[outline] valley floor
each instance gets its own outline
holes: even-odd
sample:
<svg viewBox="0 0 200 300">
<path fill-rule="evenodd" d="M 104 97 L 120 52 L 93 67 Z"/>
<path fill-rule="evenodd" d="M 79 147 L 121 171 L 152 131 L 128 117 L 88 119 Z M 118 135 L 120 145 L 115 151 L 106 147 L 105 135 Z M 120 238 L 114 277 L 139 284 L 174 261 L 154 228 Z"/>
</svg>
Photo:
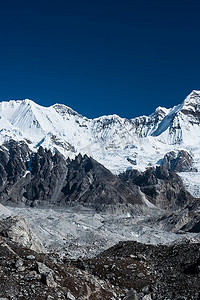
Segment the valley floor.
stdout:
<svg viewBox="0 0 200 300">
<path fill-rule="evenodd" d="M 136 241 L 147 244 L 169 244 L 188 240 L 198 241 L 200 238 L 200 233 L 184 233 L 178 234 L 169 231 L 167 225 L 161 222 L 162 218 L 163 212 L 158 210 L 156 211 L 149 210 L 149 214 L 144 215 L 138 213 L 134 216 L 129 213 L 123 214 L 97 213 L 94 210 L 80 206 L 76 207 L 63 209 L 50 209 L 27 208 L 7 207 L 13 214 L 17 214 L 23 216 L 28 221 L 32 228 L 48 251 L 52 252 L 56 252 L 60 255 L 70 258 L 87 257 L 92 257 L 104 250 L 114 245 L 120 241 Z"/>
</svg>

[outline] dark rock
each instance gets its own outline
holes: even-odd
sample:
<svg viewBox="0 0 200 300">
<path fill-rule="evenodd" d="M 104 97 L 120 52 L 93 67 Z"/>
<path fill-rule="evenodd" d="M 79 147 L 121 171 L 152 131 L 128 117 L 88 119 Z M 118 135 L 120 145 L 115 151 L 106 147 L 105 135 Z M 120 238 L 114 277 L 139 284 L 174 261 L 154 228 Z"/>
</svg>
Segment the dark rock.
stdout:
<svg viewBox="0 0 200 300">
<path fill-rule="evenodd" d="M 74 160 L 69 163 L 68 168 L 65 184 L 62 190 L 64 194 L 63 198 L 65 202 L 69 202 L 73 203 L 77 202 L 86 204 L 89 203 L 96 207 L 104 205 L 129 204 L 142 204 L 141 196 L 139 192 L 138 187 L 135 186 L 130 190 L 128 186 L 103 166 L 97 162 L 93 159 L 86 156 L 79 155 Z"/>
<path fill-rule="evenodd" d="M 181 299 L 185 297 L 185 299 L 194 299 L 198 300 L 200 295 L 200 289 L 199 274 L 200 262 L 199 243 L 184 243 L 167 246 L 168 245 L 147 245 L 135 242 L 120 242 L 120 243 L 103 252 L 94 258 L 86 260 L 88 272 L 91 272 L 100 278 L 105 280 L 107 277 L 112 284 L 121 288 L 123 292 L 127 293 L 126 291 L 136 290 L 139 299 L 148 300 L 162 300 L 169 299 L 167 300 Z M 104 269 L 104 265 L 113 265 L 114 263 L 116 267 L 114 272 L 109 268 Z M 137 261 L 136 257 L 140 254 L 145 256 L 146 260 Z M 138 277 L 139 272 L 145 274 L 145 276 Z M 129 268 L 130 264 L 136 267 L 133 268 Z M 108 275 L 112 272 L 112 276 Z"/>
<path fill-rule="evenodd" d="M 138 300 L 137 292 L 134 290 L 132 290 L 128 292 L 124 298 L 124 300 Z"/>
<path fill-rule="evenodd" d="M 127 160 L 128 161 L 133 165 L 137 165 L 137 163 L 136 159 L 132 159 L 128 157 Z"/>
<path fill-rule="evenodd" d="M 50 150 L 44 150 L 41 146 L 37 153 L 32 154 L 30 165 L 31 169 L 31 179 L 24 188 L 25 190 L 23 196 L 26 200 L 26 203 L 32 206 L 45 205 L 53 205 L 57 204 L 59 207 L 59 203 L 57 201 L 58 196 L 62 187 L 62 183 L 65 179 L 67 168 L 66 162 L 63 156 L 57 151 L 53 156 Z"/>
<path fill-rule="evenodd" d="M 198 170 L 193 167 L 193 158 L 191 154 L 184 150 L 181 150 L 177 152 L 173 151 L 170 152 L 165 155 L 161 163 L 161 165 L 165 167 L 168 170 L 172 169 L 173 171 L 178 172 L 195 172 Z"/>
<path fill-rule="evenodd" d="M 152 167 L 143 172 L 139 172 L 136 170 L 129 170 L 124 173 L 120 174 L 120 178 L 125 182 L 132 188 L 135 185 L 139 186 L 141 190 L 146 196 L 146 198 L 156 206 L 162 209 L 169 210 L 177 210 L 184 207 L 189 204 L 194 202 L 195 200 L 186 190 L 180 177 L 171 169 L 167 170 L 164 166 L 159 166 L 155 168 Z"/>
<path fill-rule="evenodd" d="M 62 155 L 58 152 L 53 155 L 50 150 L 46 150 L 41 147 L 40 146 L 37 153 L 31 152 L 26 144 L 22 142 L 16 142 L 12 140 L 0 147 L 0 202 L 6 204 L 12 203 L 19 204 L 21 203 L 34 206 L 42 203 L 45 205 L 54 202 L 59 191 L 62 188 L 61 181 L 65 179 L 67 167 L 66 165 L 66 161 Z"/>
<path fill-rule="evenodd" d="M 136 170 L 129 170 L 119 176 L 114 175 L 91 157 L 79 155 L 72 161 L 66 159 L 57 151 L 53 154 L 50 150 L 44 149 L 40 146 L 36 153 L 31 152 L 24 142 L 19 143 L 12 140 L 0 147 L 0 202 L 7 205 L 12 204 L 49 207 L 54 206 L 73 206 L 79 204 L 92 207 L 99 211 L 107 209 L 111 212 L 123 212 L 138 209 L 142 211 L 148 207 L 141 192 L 145 194 L 146 198 L 156 206 L 163 209 L 170 210 L 176 210 L 184 207 L 190 203 L 194 202 L 194 198 L 185 190 L 181 179 L 172 169 L 168 170 L 164 166 L 148 168 L 145 172 L 140 172 Z"/>
<path fill-rule="evenodd" d="M 73 161 L 67 160 L 57 151 L 53 155 L 50 150 L 43 149 L 41 145 L 36 153 L 31 152 L 25 144 L 11 141 L 1 148 L 0 155 L 0 170 L 2 171 L 0 175 L 0 200 L 2 204 L 23 204 L 31 206 L 61 206 L 74 205 L 78 203 L 89 205 L 101 210 L 106 206 L 111 206 L 116 210 L 118 205 L 126 207 L 127 205 L 144 204 L 138 188 L 135 184 L 130 191 L 129 186 L 92 158 L 85 156 L 78 155 Z"/>
<path fill-rule="evenodd" d="M 32 300 L 51 299 L 86 299 L 90 300 L 97 299 L 103 299 L 108 300 L 113 299 L 120 299 L 121 292 L 118 288 L 112 287 L 110 283 L 101 280 L 99 280 L 92 275 L 66 263 L 55 263 L 48 259 L 48 255 L 46 254 L 37 253 L 29 249 L 22 247 L 20 244 L 13 242 L 8 238 L 4 237 L 5 238 L 0 237 L 0 299 L 28 299 Z M 13 269 L 13 263 L 21 266 L 21 262 L 23 262 L 24 270 L 19 271 L 15 266 Z M 30 260 L 25 259 L 30 256 L 34 258 Z M 56 284 L 58 280 L 60 284 Z"/>
</svg>

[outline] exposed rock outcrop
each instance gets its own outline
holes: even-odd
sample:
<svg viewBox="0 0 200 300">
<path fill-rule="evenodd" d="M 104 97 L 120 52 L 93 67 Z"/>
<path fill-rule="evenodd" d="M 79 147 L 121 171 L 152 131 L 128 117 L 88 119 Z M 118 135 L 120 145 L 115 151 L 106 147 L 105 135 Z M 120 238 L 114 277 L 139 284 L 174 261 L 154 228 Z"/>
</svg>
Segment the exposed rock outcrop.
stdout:
<svg viewBox="0 0 200 300">
<path fill-rule="evenodd" d="M 96 207 L 102 207 L 108 205 L 124 205 L 133 204 L 144 205 L 142 198 L 136 185 L 130 189 L 127 184 L 121 181 L 118 176 L 114 175 L 102 165 L 97 162 L 93 159 L 86 156 L 79 155 L 74 160 L 69 163 L 68 168 L 65 184 L 62 190 L 63 194 L 64 194 L 63 199 L 65 202 L 78 203 L 89 203 Z"/>
<path fill-rule="evenodd" d="M 62 188 L 63 181 L 65 180 L 67 169 L 67 163 L 64 157 L 57 150 L 53 156 L 52 151 L 44 149 L 41 146 L 37 152 L 38 153 L 33 153 L 29 162 L 30 166 L 30 174 L 26 175 L 29 179 L 27 183 L 24 187 L 23 198 L 26 204 L 33 206 L 55 205 L 59 206 L 58 196 Z"/>
<path fill-rule="evenodd" d="M 36 153 L 32 153 L 28 148 L 23 149 L 24 145 L 19 144 L 16 142 L 12 141 L 4 146 L 6 150 L 1 149 L 0 163 L 2 166 L 2 171 L 0 175 L 0 199 L 3 204 L 15 203 L 16 204 L 23 204 L 31 206 L 60 206 L 73 205 L 76 203 L 81 203 L 85 205 L 92 205 L 98 209 L 102 209 L 106 206 L 115 206 L 115 210 L 119 206 L 136 205 L 145 205 L 140 194 L 139 189 L 136 185 L 130 190 L 127 184 L 123 182 L 95 160 L 86 156 L 79 155 L 72 161 L 67 161 L 57 150 L 54 155 L 50 150 L 43 149 L 41 146 Z M 13 148 L 21 149 L 21 151 L 14 151 L 14 156 L 7 153 L 13 153 Z M 12 164 L 12 170 L 7 172 Z M 15 180 L 12 178 L 16 172 Z"/>
<path fill-rule="evenodd" d="M 174 210 L 182 208 L 195 200 L 184 188 L 181 178 L 171 169 L 167 169 L 163 166 L 150 168 L 142 173 L 135 170 L 130 170 L 118 176 L 114 175 L 102 165 L 90 157 L 79 155 L 73 160 L 66 160 L 63 155 L 57 151 L 53 154 L 50 150 L 43 149 L 41 145 L 36 153 L 30 151 L 24 143 L 19 143 L 11 141 L 0 148 L 0 200 L 2 204 L 16 204 L 32 206 L 60 206 L 64 207 L 70 205 L 80 204 L 94 207 L 98 210 L 107 209 L 118 212 L 126 210 L 134 206 L 134 209 L 146 209 L 148 205 L 144 197 L 158 207 L 163 209 Z"/>
<path fill-rule="evenodd" d="M 160 166 L 155 168 L 154 167 L 148 168 L 145 172 L 140 172 L 136 170 L 128 170 L 127 172 L 120 174 L 120 178 L 130 186 L 130 189 L 134 185 L 139 186 L 142 192 L 146 195 L 147 199 L 151 202 L 156 206 L 162 209 L 169 210 L 176 210 L 184 207 L 188 204 L 193 202 L 194 198 L 187 192 L 180 177 L 171 169 L 167 170 L 164 166 Z"/>
<path fill-rule="evenodd" d="M 28 248 L 37 252 L 45 252 L 45 250 L 42 244 L 39 239 L 34 232 L 33 232 L 28 223 L 23 217 L 17 215 L 15 216 L 11 216 L 7 218 L 0 221 L 0 235 L 4 237 L 6 237 L 13 241 L 18 243 L 24 247 Z"/>
<path fill-rule="evenodd" d="M 2 146 L 0 150 L 0 166 L 1 170 L 0 177 L 0 199 L 1 203 L 6 204 L 12 203 L 17 204 L 23 204 L 32 206 L 39 205 L 60 205 L 57 202 L 57 195 L 62 187 L 62 183 L 66 177 L 67 163 L 64 157 L 57 151 L 53 155 L 50 150 L 43 149 L 41 146 L 36 153 L 31 152 L 25 144 L 16 142 L 11 140 L 11 141 Z"/>
<path fill-rule="evenodd" d="M 193 167 L 193 158 L 191 154 L 184 150 L 181 150 L 177 152 L 173 151 L 170 152 L 165 155 L 161 163 L 162 166 L 169 170 L 171 169 L 176 172 L 196 172 L 197 170 L 197 169 Z"/>
</svg>

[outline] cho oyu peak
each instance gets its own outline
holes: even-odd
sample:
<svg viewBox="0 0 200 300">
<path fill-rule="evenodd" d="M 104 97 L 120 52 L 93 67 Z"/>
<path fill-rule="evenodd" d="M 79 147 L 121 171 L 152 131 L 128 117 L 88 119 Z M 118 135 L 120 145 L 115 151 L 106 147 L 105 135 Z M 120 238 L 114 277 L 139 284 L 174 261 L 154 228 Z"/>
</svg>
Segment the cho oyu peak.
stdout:
<svg viewBox="0 0 200 300">
<path fill-rule="evenodd" d="M 13 139 L 17 141 L 25 141 L 32 150 L 36 151 L 40 145 L 46 148 L 56 149 L 67 157 L 74 157 L 79 153 L 86 154 L 93 157 L 115 173 L 118 173 L 133 165 L 133 161 L 139 168 L 144 169 L 147 165 L 151 164 L 155 165 L 167 152 L 176 149 L 193 148 L 197 147 L 200 139 L 200 91 L 193 90 L 189 95 L 182 103 L 170 109 L 159 107 L 149 116 L 143 116 L 130 119 L 122 118 L 117 115 L 112 115 L 91 119 L 83 116 L 64 104 L 55 104 L 49 107 L 43 107 L 28 99 L 22 100 L 13 100 L 0 102 L 0 143 Z"/>
</svg>

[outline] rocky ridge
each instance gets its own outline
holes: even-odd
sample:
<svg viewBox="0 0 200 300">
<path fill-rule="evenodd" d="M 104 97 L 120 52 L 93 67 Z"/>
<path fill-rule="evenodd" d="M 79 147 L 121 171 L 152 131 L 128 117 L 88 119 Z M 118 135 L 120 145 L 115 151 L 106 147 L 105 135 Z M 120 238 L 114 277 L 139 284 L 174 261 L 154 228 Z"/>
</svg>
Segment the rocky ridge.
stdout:
<svg viewBox="0 0 200 300">
<path fill-rule="evenodd" d="M 168 153 L 166 153 L 162 161 L 161 160 L 161 165 L 165 167 L 165 168 L 169 170 L 171 169 L 176 172 L 197 172 L 197 169 L 193 167 L 193 158 L 191 154 L 184 150 L 182 150 L 175 152 L 176 151 L 172 151 Z"/>
<path fill-rule="evenodd" d="M 19 143 L 12 140 L 4 144 L 0 149 L 0 165 L 1 169 L 0 180 L 0 201 L 4 204 L 13 204 L 33 206 L 59 206 L 63 207 L 69 205 L 73 205 L 80 203 L 93 206 L 97 209 L 107 205 L 127 205 L 132 204 L 145 205 L 139 192 L 139 190 L 136 185 L 130 190 L 127 184 L 122 182 L 119 178 L 93 159 L 86 156 L 82 157 L 81 155 L 77 156 L 74 161 L 67 160 L 57 151 L 53 155 L 51 150 L 43 149 L 41 145 L 36 153 L 32 152 L 23 142 Z"/>
<path fill-rule="evenodd" d="M 140 187 L 140 189 L 145 195 L 148 200 L 157 207 L 165 210 L 174 211 L 182 208 L 186 206 L 186 205 L 195 201 L 193 197 L 187 192 L 180 177 L 171 169 L 167 169 L 163 166 L 159 166 L 155 167 L 149 167 L 146 171 L 142 172 L 135 170 L 129 170 L 119 175 L 122 180 L 127 183 L 130 187 L 136 185 Z"/>
<path fill-rule="evenodd" d="M 71 300 L 80 299 L 84 300 L 105 299 L 120 299 L 121 291 L 107 282 L 98 279 L 92 275 L 67 263 L 62 261 L 54 254 L 42 254 L 26 248 L 19 244 L 12 241 L 8 238 L 0 236 L 0 283 L 1 287 L 0 294 L 1 299 L 17 300 L 20 299 L 31 299 L 36 300 L 45 299 L 49 300 L 56 299 L 66 299 Z"/>
<path fill-rule="evenodd" d="M 193 232 L 193 228 L 198 228 L 199 218 L 199 200 L 194 198 L 186 190 L 181 179 L 173 170 L 171 161 L 165 166 L 150 167 L 143 172 L 132 169 L 123 173 L 118 176 L 113 174 L 91 157 L 79 155 L 73 160 L 66 160 L 63 155 L 57 151 L 53 154 L 50 150 L 44 149 L 41 145 L 37 152 L 32 152 L 24 142 L 16 142 L 11 140 L 0 147 L 0 166 L 1 170 L 0 179 L 0 200 L 2 204 L 9 205 L 27 206 L 36 207 L 71 207 L 79 205 L 92 208 L 98 212 L 105 211 L 112 213 L 128 213 L 134 216 L 138 214 L 149 214 L 157 212 L 163 216 L 160 220 L 153 217 L 153 222 L 160 223 L 163 229 L 175 232 L 182 229 Z M 190 158 L 189 154 L 185 153 L 178 157 L 180 171 L 181 162 L 185 163 L 185 156 Z M 173 221 L 173 226 L 170 225 L 170 220 Z"/>
<path fill-rule="evenodd" d="M 200 297 L 199 275 L 200 271 L 199 243 L 187 243 L 177 244 L 169 246 L 159 245 L 154 246 L 141 244 L 136 242 L 120 242 L 120 243 L 102 253 L 93 259 L 83 262 L 84 269 L 88 270 L 100 278 L 109 280 L 114 285 L 126 291 L 131 291 L 132 298 L 127 299 L 134 299 L 134 290 L 136 290 L 138 299 L 161 300 L 167 299 L 171 300 L 190 299 L 199 299 Z"/>
<path fill-rule="evenodd" d="M 129 170 L 119 176 L 114 175 L 91 157 L 79 155 L 73 160 L 67 160 L 57 150 L 53 155 L 51 150 L 43 149 L 41 145 L 37 152 L 32 152 L 25 143 L 11 140 L 0 147 L 0 166 L 1 170 L 0 179 L 0 200 L 2 204 L 8 204 L 49 207 L 52 206 L 62 207 L 80 204 L 93 207 L 97 210 L 108 209 L 117 211 L 124 210 L 144 211 L 157 208 L 171 211 L 182 209 L 187 205 L 196 200 L 185 190 L 181 178 L 171 169 L 166 169 L 166 166 L 152 167 L 143 172 L 135 170 Z"/>
</svg>

